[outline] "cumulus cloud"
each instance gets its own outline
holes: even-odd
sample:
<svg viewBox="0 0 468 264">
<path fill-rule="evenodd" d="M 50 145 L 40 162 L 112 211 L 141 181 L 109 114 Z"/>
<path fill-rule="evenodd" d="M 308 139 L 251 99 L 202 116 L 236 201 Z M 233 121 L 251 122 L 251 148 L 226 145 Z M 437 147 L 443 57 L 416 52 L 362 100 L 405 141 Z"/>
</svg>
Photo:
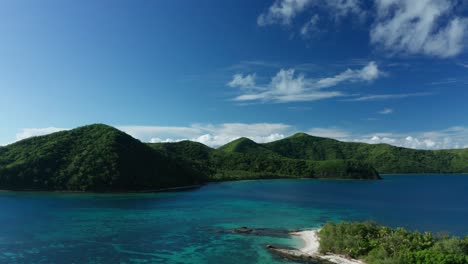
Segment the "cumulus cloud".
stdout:
<svg viewBox="0 0 468 264">
<path fill-rule="evenodd" d="M 136 137 L 144 142 L 176 142 L 184 140 L 190 140 L 202 143 L 212 147 L 218 147 L 241 137 L 247 137 L 258 143 L 264 143 L 282 139 L 298 131 L 293 126 L 282 123 L 224 123 L 222 124 L 193 124 L 189 126 L 182 127 L 160 126 L 135 126 L 119 127 L 122 131 L 136 135 Z M 358 133 L 337 127 L 314 127 L 305 131 L 311 135 L 336 139 L 349 142 L 362 142 L 372 144 L 377 144 L 384 143 L 404 147 L 418 149 L 437 149 L 460 148 L 468 147 L 468 127 L 460 126 L 455 126 L 444 129 L 431 131 L 424 131 L 403 133 L 387 132 L 365 133 Z"/>
<path fill-rule="evenodd" d="M 370 32 L 371 42 L 395 53 L 422 54 L 440 57 L 451 57 L 457 55 L 463 50 L 466 31 L 468 28 L 468 19 L 457 17 L 452 14 L 457 1 L 447 0 L 420 0 L 416 1 L 398 0 L 376 0 L 377 16 L 376 21 Z"/>
<path fill-rule="evenodd" d="M 293 127 L 289 125 L 281 123 L 223 123 L 221 124 L 194 124 L 187 126 L 117 126 L 116 128 L 144 142 L 158 143 L 161 142 L 177 142 L 185 140 L 190 140 L 202 143 L 212 147 L 218 147 L 241 137 L 246 137 L 258 143 L 265 143 L 281 139 L 294 132 Z M 63 128 L 50 127 L 46 128 L 25 128 L 16 134 L 16 141 L 35 136 L 44 135 L 69 129 Z"/>
<path fill-rule="evenodd" d="M 348 69 L 334 76 L 321 79 L 310 79 L 301 74 L 296 74 L 295 69 L 282 69 L 271 79 L 270 83 L 262 85 L 258 85 L 253 82 L 248 84 L 257 89 L 254 91 L 245 91 L 244 81 L 239 81 L 247 78 L 240 74 L 234 75 L 232 80 L 227 85 L 240 88 L 242 94 L 234 98 L 235 101 L 257 101 L 283 103 L 289 102 L 312 101 L 341 96 L 344 96 L 344 92 L 324 90 L 324 88 L 333 87 L 345 82 L 369 82 L 374 80 L 382 75 L 376 63 L 372 61 L 361 69 L 356 70 Z"/>
<path fill-rule="evenodd" d="M 373 133 L 365 133 L 361 134 L 337 128 L 313 128 L 308 131 L 308 134 L 333 138 L 343 141 L 352 142 L 362 142 L 372 144 L 380 144 L 382 143 L 397 146 L 416 149 L 443 149 L 464 148 L 468 147 L 468 127 L 456 126 L 440 130 L 420 132 L 398 133 L 389 132 Z"/>
<path fill-rule="evenodd" d="M 67 130 L 69 129 L 63 128 L 52 127 L 48 127 L 46 128 L 25 128 L 16 134 L 16 141 L 17 141 L 32 137 L 37 136 L 45 135 L 61 131 Z"/>
<path fill-rule="evenodd" d="M 176 142 L 184 140 L 190 140 L 202 143 L 209 146 L 216 147 L 223 145 L 231 141 L 241 137 L 247 137 L 259 143 L 264 143 L 284 138 L 285 134 L 289 134 L 291 130 L 291 126 L 280 123 L 224 123 L 219 125 L 207 124 L 194 124 L 190 126 L 184 127 L 156 126 L 123 126 L 118 128 L 127 133 L 145 142 L 150 142 L 154 143 L 161 142 Z"/>
<path fill-rule="evenodd" d="M 187 126 L 121 126 L 117 128 L 139 139 L 144 142 L 176 142 L 184 140 L 190 140 L 202 143 L 212 147 L 218 147 L 241 137 L 247 137 L 258 143 L 264 143 L 282 139 L 298 131 L 293 126 L 282 123 L 224 123 L 222 124 L 194 124 Z M 419 149 L 437 149 L 468 148 L 468 127 L 462 126 L 454 126 L 445 129 L 429 131 L 401 133 L 388 132 L 374 133 L 355 133 L 339 127 L 316 127 L 305 130 L 308 134 L 321 137 L 334 138 L 342 141 L 355 142 L 363 142 L 373 144 L 384 143 L 403 147 Z M 22 129 L 17 135 L 17 140 L 21 140 L 29 137 L 43 135 L 65 130 L 66 128 L 49 127 L 47 128 L 30 128 Z"/>
<path fill-rule="evenodd" d="M 381 114 L 385 115 L 390 114 L 394 112 L 394 110 L 390 108 L 384 108 L 383 110 L 379 111 L 379 114 Z"/>
</svg>

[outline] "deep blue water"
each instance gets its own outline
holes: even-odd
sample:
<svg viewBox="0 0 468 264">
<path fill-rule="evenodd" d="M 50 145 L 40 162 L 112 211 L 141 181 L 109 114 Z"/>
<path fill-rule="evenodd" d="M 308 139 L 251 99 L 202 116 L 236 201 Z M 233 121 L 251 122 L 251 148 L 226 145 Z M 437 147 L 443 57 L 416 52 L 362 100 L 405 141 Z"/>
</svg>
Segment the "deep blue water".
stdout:
<svg viewBox="0 0 468 264">
<path fill-rule="evenodd" d="M 218 231 L 241 226 L 289 229 L 303 229 L 317 227 L 328 221 L 351 220 L 372 220 L 395 227 L 399 226 L 422 231 L 447 232 L 457 235 L 468 235 L 468 175 L 386 175 L 382 181 L 328 181 L 306 180 L 275 180 L 230 182 L 210 184 L 196 190 L 183 192 L 143 194 L 80 194 L 0 192 L 0 263 L 237 263 L 286 263 L 269 254 L 264 248 L 265 244 L 277 244 L 298 246 L 301 242 L 291 238 L 257 237 L 223 233 Z"/>
</svg>

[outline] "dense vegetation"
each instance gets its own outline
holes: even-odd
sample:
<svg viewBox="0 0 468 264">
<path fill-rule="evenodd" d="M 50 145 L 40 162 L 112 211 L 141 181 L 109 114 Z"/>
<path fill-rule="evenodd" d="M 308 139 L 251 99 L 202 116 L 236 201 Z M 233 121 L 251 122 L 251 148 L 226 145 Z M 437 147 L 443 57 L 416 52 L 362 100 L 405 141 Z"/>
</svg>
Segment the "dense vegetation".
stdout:
<svg viewBox="0 0 468 264">
<path fill-rule="evenodd" d="M 468 236 L 462 239 L 457 237 L 451 237 L 447 235 L 434 235 L 430 233 L 410 232 L 402 228 L 392 229 L 388 227 L 378 225 L 372 222 L 358 222 L 342 223 L 336 224 L 329 222 L 319 231 L 320 245 L 320 253 L 326 253 L 330 252 L 332 253 L 345 255 L 354 258 L 363 259 L 369 264 L 468 264 Z"/>
<path fill-rule="evenodd" d="M 265 144 L 263 146 L 285 157 L 310 160 L 350 159 L 363 161 L 369 163 L 380 173 L 457 173 L 468 172 L 468 149 L 450 150 L 420 150 L 397 147 L 386 144 L 372 144 L 348 142 L 342 142 L 332 139 L 311 136 L 303 133 L 298 133 L 288 138 Z"/>
<path fill-rule="evenodd" d="M 149 145 L 163 154 L 187 160 L 197 165 L 198 168 L 205 171 L 210 180 L 214 181 L 269 178 L 305 178 L 358 179 L 375 179 L 379 178 L 378 174 L 373 167 L 366 163 L 354 160 L 336 160 L 316 161 L 300 159 L 296 159 L 285 157 L 247 138 L 240 138 L 217 149 L 213 149 L 199 143 L 189 141 L 185 141 L 174 143 L 154 143 Z"/>
<path fill-rule="evenodd" d="M 174 143 L 145 144 L 112 127 L 98 124 L 38 137 L 31 138 L 0 148 L 0 188 L 7 189 L 82 190 L 104 191 L 119 190 L 144 190 L 189 185 L 211 181 L 269 178 L 315 178 L 338 179 L 379 179 L 378 173 L 437 173 L 468 172 L 468 149 L 435 151 L 407 149 L 383 144 L 350 143 L 298 133 L 288 138 L 265 144 L 258 144 L 247 138 L 240 138 L 215 150 L 198 142 L 185 141 Z"/>
<path fill-rule="evenodd" d="M 144 190 L 196 184 L 204 180 L 201 175 L 191 164 L 162 155 L 146 145 L 126 134 L 114 128 L 104 125 L 90 125 L 67 131 L 55 133 L 50 135 L 30 138 L 5 147 L 0 148 L 0 188 L 7 189 L 60 190 L 100 191 L 123 190 Z"/>
<path fill-rule="evenodd" d="M 195 142 L 186 141 L 169 144 L 145 144 L 118 130 L 109 126 L 98 124 L 27 139 L 0 148 L 0 188 L 5 189 L 38 190 L 116 191 L 149 190 L 197 184 L 209 181 L 288 177 L 351 178 L 378 178 L 377 172 L 370 166 L 361 162 L 349 160 L 311 161 L 284 157 L 250 140 L 244 138 L 233 142 L 217 150 Z"/>
</svg>

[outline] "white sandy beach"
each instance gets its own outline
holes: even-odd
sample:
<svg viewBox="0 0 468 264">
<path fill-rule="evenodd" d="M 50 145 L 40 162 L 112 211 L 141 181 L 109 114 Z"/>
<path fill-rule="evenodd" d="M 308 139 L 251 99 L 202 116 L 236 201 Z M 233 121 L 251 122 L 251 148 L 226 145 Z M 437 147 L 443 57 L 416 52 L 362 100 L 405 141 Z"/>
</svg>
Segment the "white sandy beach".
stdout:
<svg viewBox="0 0 468 264">
<path fill-rule="evenodd" d="M 300 237 L 305 243 L 304 247 L 300 248 L 299 251 L 306 255 L 312 256 L 326 260 L 327 260 L 333 263 L 342 264 L 363 264 L 365 263 L 359 260 L 351 259 L 338 255 L 333 254 L 329 254 L 323 255 L 319 253 L 319 244 L 320 246 L 319 239 L 317 232 L 321 229 L 316 229 L 314 230 L 308 230 L 292 233 L 292 234 Z"/>
</svg>

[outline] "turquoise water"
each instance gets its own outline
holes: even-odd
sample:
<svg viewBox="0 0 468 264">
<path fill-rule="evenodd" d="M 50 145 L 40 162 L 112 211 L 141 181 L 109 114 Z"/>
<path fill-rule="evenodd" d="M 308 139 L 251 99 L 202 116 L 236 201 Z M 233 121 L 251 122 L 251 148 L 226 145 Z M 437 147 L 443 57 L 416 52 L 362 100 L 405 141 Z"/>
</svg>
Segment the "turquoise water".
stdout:
<svg viewBox="0 0 468 264">
<path fill-rule="evenodd" d="M 458 235 L 468 235 L 468 175 L 437 175 L 399 176 L 386 175 L 382 181 L 328 181 L 306 180 L 275 180 L 232 182 L 210 184 L 192 191 L 168 193 L 138 194 L 81 194 L 0 192 L 0 263 L 237 263 L 288 263 L 270 255 L 264 248 L 265 244 L 274 244 L 299 247 L 301 242 L 291 238 L 247 236 L 226 233 L 226 229 L 244 226 L 263 228 L 302 229 L 317 227 L 328 221 L 373 219 L 383 224 L 437 232 L 447 232 Z"/>
</svg>

